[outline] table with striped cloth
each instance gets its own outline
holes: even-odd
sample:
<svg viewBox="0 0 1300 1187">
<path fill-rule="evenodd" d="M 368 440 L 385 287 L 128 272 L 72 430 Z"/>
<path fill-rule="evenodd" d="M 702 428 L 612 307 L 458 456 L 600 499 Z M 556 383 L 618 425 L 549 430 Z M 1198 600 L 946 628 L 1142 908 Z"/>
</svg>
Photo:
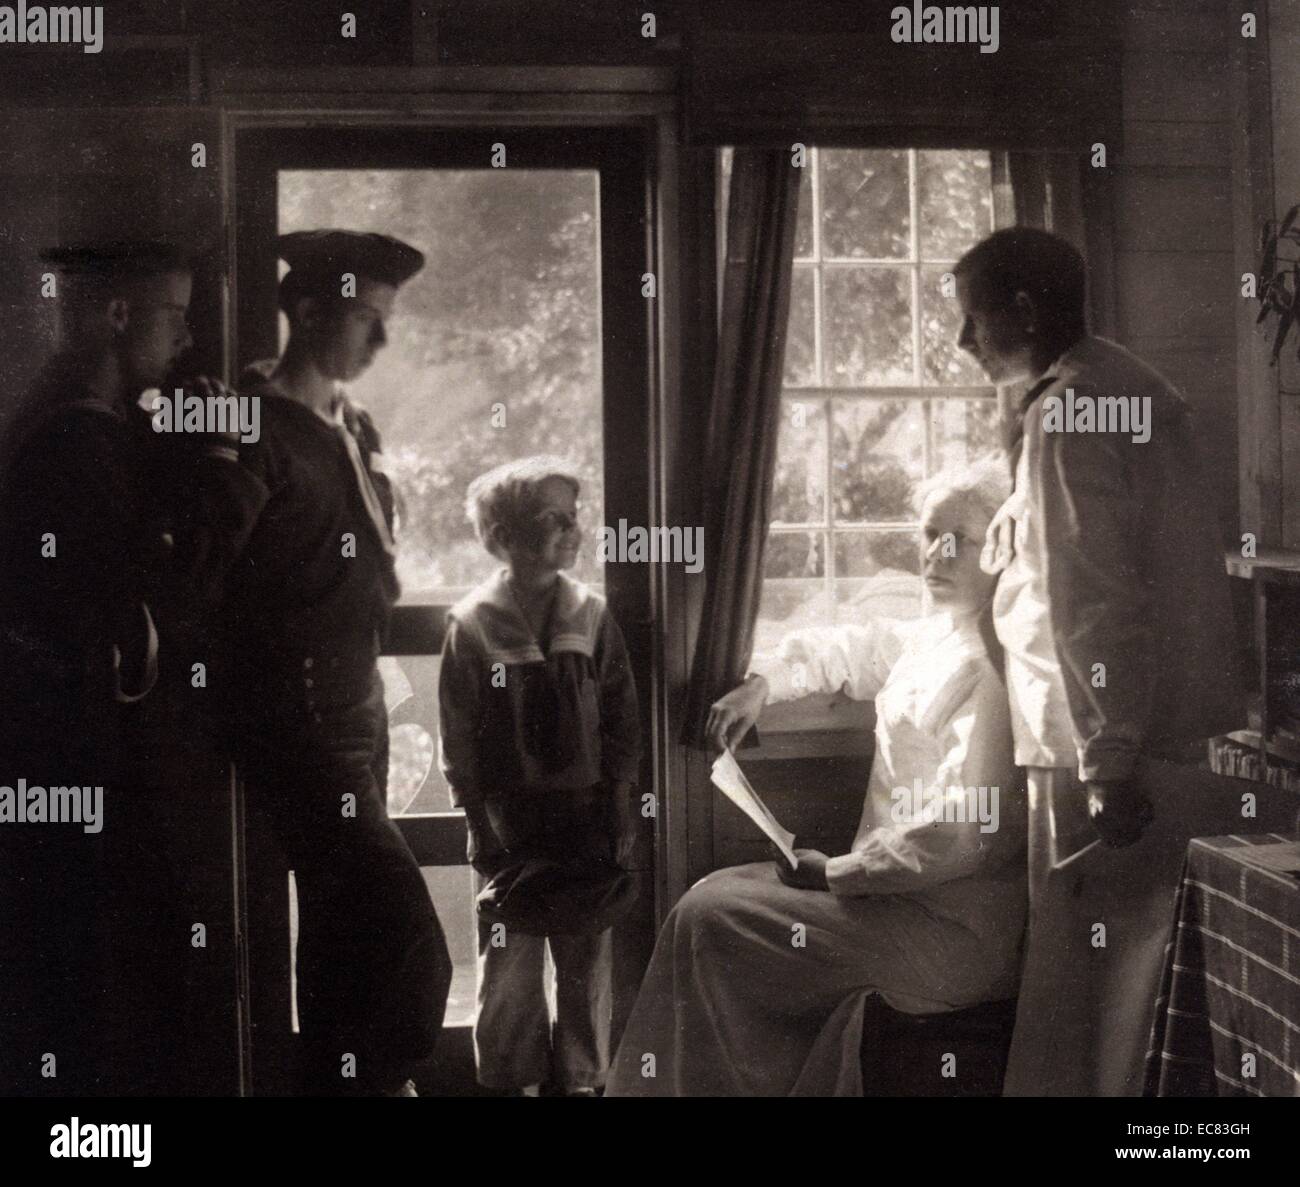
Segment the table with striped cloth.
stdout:
<svg viewBox="0 0 1300 1187">
<path fill-rule="evenodd" d="M 1177 897 L 1174 931 L 1168 946 L 1146 1067 L 1145 1096 L 1300 1096 L 1300 877 L 1267 869 L 1248 860 L 1251 848 L 1294 841 L 1277 834 L 1192 839 Z"/>
</svg>

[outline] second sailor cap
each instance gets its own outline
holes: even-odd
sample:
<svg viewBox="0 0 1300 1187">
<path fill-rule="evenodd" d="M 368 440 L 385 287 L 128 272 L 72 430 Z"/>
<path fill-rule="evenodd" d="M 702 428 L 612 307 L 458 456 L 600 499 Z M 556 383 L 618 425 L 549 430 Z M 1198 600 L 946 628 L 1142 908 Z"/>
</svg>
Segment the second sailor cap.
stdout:
<svg viewBox="0 0 1300 1187">
<path fill-rule="evenodd" d="M 383 234 L 332 229 L 285 233 L 278 239 L 278 253 L 289 265 L 291 270 L 333 280 L 344 273 L 350 273 L 398 288 L 424 267 L 425 258 L 422 252 L 405 242 Z"/>
</svg>

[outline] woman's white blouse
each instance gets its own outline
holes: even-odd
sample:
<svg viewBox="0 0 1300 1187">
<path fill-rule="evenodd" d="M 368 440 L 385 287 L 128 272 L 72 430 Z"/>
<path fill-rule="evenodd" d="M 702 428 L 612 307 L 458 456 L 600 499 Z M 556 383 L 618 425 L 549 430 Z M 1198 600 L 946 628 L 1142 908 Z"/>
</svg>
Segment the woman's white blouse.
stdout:
<svg viewBox="0 0 1300 1187">
<path fill-rule="evenodd" d="M 756 655 L 750 669 L 770 682 L 769 703 L 817 693 L 844 692 L 855 699 L 876 698 L 875 755 L 861 821 L 850 853 L 829 859 L 826 872 L 831 891 L 844 895 L 917 892 L 1023 859 L 1026 836 L 1026 803 L 1014 763 L 1007 694 L 1001 677 L 989 659 L 975 618 L 935 615 L 910 623 L 886 621 L 800 630 L 787 636 L 775 651 Z"/>
</svg>

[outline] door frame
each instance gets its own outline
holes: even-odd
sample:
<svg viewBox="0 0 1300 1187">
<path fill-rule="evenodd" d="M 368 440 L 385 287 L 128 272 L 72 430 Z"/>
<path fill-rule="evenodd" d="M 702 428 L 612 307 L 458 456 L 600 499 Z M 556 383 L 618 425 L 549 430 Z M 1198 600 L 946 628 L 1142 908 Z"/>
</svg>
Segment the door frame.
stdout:
<svg viewBox="0 0 1300 1187">
<path fill-rule="evenodd" d="M 639 105 L 592 103 L 589 96 L 565 96 L 564 112 L 538 111 L 515 95 L 476 111 L 478 97 L 456 96 L 455 111 L 226 111 L 223 123 L 223 197 L 227 233 L 226 374 L 233 377 L 236 363 L 274 350 L 274 283 L 274 191 L 266 186 L 265 165 L 249 155 L 275 145 L 312 149 L 310 159 L 282 156 L 270 168 L 321 167 L 340 159 L 356 167 L 395 161 L 427 132 L 432 140 L 413 167 L 481 167 L 493 142 L 515 136 L 509 167 L 582 167 L 589 162 L 601 171 L 602 360 L 605 427 L 606 522 L 691 523 L 678 444 L 683 426 L 681 394 L 677 136 L 661 95 Z M 635 659 L 645 735 L 641 790 L 654 792 L 657 809 L 633 860 L 642 877 L 642 909 L 616 945 L 615 1039 L 621 1030 L 661 917 L 684 883 L 687 804 L 678 712 L 686 671 L 686 630 L 665 631 L 667 621 L 683 622 L 690 576 L 667 565 L 607 565 L 606 587 Z M 284 1065 L 290 1038 L 274 1020 L 287 1020 L 287 943 L 278 952 L 259 949 L 255 928 L 250 950 L 253 973 L 254 1062 Z M 414 816 L 398 822 L 422 865 L 464 864 L 464 822 Z M 388 648 L 395 654 L 427 654 L 441 643 L 441 614 L 436 606 L 399 607 Z M 622 203 L 638 216 L 615 235 L 607 230 L 606 214 Z M 619 392 L 638 392 L 636 422 L 610 409 Z M 288 1091 L 284 1076 L 255 1076 L 256 1093 Z M 640 296 L 640 276 L 647 270 L 656 273 L 658 295 L 651 301 Z M 264 913 L 270 905 L 254 884 L 249 897 Z M 639 471 L 641 479 L 635 491 L 618 476 Z M 622 301 L 610 281 L 627 278 Z M 611 327 L 617 327 L 621 349 L 611 349 Z M 254 842 L 249 861 L 267 861 Z M 322 137 L 331 139 L 334 150 L 320 155 Z M 247 200 L 260 184 L 263 206 Z M 287 888 L 283 898 L 283 925 L 287 929 Z M 358 144 L 376 153 L 351 155 Z"/>
</svg>

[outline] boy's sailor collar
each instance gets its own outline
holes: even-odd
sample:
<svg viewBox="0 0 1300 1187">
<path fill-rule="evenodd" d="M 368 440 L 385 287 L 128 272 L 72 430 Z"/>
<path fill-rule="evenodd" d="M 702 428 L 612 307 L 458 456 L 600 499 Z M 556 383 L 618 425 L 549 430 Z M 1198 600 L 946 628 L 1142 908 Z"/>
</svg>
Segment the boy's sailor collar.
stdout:
<svg viewBox="0 0 1300 1187">
<path fill-rule="evenodd" d="M 571 622 L 590 598 L 590 593 L 583 584 L 559 572 L 556 576 L 557 583 L 553 619 L 556 625 L 562 629 L 565 623 Z M 503 567 L 496 573 L 481 601 L 516 617 L 525 625 L 519 603 L 509 583 L 509 568 Z"/>
<path fill-rule="evenodd" d="M 490 661 L 512 663 L 544 662 L 545 658 L 508 583 L 508 569 L 503 567 L 486 583 L 453 607 L 452 614 L 462 621 L 473 618 Z M 548 651 L 570 651 L 594 657 L 599 625 L 599 599 L 581 583 L 559 572 L 552 622 L 553 626 Z"/>
<path fill-rule="evenodd" d="M 310 404 L 291 393 L 284 385 L 278 373 L 279 358 L 258 360 L 246 366 L 240 378 L 240 387 L 247 392 L 257 388 L 257 394 L 275 396 L 312 413 L 315 418 L 332 428 L 339 426 L 347 427 L 346 415 L 351 408 L 344 386 L 335 380 L 332 384 L 332 394 L 328 405 L 322 407 Z"/>
</svg>

